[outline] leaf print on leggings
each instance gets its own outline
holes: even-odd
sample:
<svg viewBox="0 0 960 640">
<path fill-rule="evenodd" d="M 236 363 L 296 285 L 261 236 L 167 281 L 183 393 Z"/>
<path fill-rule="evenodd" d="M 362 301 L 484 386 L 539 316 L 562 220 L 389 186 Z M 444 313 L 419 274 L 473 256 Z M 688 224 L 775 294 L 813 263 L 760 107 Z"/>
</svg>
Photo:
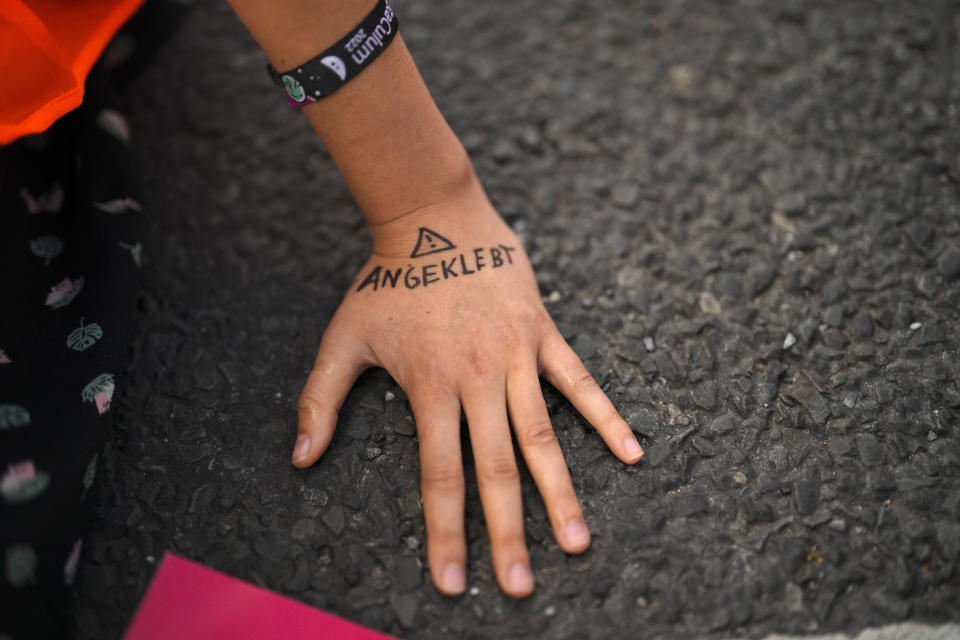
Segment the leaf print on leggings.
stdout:
<svg viewBox="0 0 960 640">
<path fill-rule="evenodd" d="M 129 125 L 123 115 L 114 110 L 108 109 L 101 110 L 96 118 L 96 122 L 99 127 L 108 133 L 114 136 L 126 144 L 130 144 L 131 133 Z"/>
<path fill-rule="evenodd" d="M 0 480 L 0 492 L 5 502 L 12 504 L 22 503 L 35 497 L 44 491 L 49 484 L 49 474 L 36 470 L 32 461 L 28 460 L 9 465 L 6 472 Z"/>
<path fill-rule="evenodd" d="M 73 330 L 66 338 L 66 345 L 71 349 L 78 351 L 83 351 L 92 346 L 102 337 L 103 333 L 102 329 L 99 324 L 95 323 L 84 324 L 84 318 L 81 318 L 79 327 Z"/>
<path fill-rule="evenodd" d="M 64 245 L 63 240 L 54 235 L 45 235 L 33 239 L 30 243 L 30 247 L 31 251 L 36 257 L 43 258 L 45 266 L 49 265 L 51 260 L 59 256 L 62 252 Z"/>
<path fill-rule="evenodd" d="M 18 405 L 10 404 L 0 404 L 0 429 L 25 426 L 30 424 L 30 414 L 26 409 Z"/>
<path fill-rule="evenodd" d="M 72 549 L 67 558 L 64 567 L 64 583 L 69 586 L 73 584 L 82 546 L 82 539 L 77 539 L 74 544 Z"/>
<path fill-rule="evenodd" d="M 103 414 L 109 410 L 114 390 L 114 382 L 112 374 L 105 373 L 98 376 L 85 387 L 82 392 L 82 401 L 95 403 L 99 414 Z"/>
<path fill-rule="evenodd" d="M 55 182 L 48 191 L 34 197 L 25 188 L 21 188 L 20 194 L 30 214 L 37 214 L 45 212 L 54 213 L 58 212 L 62 207 L 64 200 L 64 192 L 59 182 Z"/>
<path fill-rule="evenodd" d="M 44 303 L 52 309 L 60 308 L 68 304 L 77 296 L 84 286 L 84 280 L 80 276 L 74 279 L 65 278 L 59 283 L 52 287 Z"/>
<path fill-rule="evenodd" d="M 86 468 L 83 480 L 83 489 L 81 497 L 81 500 L 84 500 L 88 491 L 92 485 L 94 481 L 96 473 L 96 466 L 98 458 L 98 454 L 95 453 L 89 462 Z"/>
<path fill-rule="evenodd" d="M 101 211 L 111 214 L 118 214 L 125 213 L 131 210 L 138 212 L 142 212 L 142 206 L 136 201 L 131 198 L 127 197 L 128 198 L 116 199 L 104 202 L 94 202 L 93 206 Z"/>
<path fill-rule="evenodd" d="M 141 241 L 132 245 L 121 241 L 119 242 L 119 246 L 129 251 L 134 262 L 138 268 L 141 264 L 142 246 Z"/>
<path fill-rule="evenodd" d="M 5 554 L 5 571 L 7 580 L 15 587 L 21 587 L 36 582 L 37 557 L 32 547 L 26 544 L 17 544 L 7 547 Z"/>
</svg>

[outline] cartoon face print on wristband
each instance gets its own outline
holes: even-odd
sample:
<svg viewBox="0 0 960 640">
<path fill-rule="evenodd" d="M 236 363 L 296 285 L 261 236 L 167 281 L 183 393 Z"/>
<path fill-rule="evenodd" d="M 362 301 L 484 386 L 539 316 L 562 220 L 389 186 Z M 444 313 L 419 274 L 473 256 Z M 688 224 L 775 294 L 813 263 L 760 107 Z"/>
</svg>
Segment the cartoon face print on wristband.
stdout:
<svg viewBox="0 0 960 640">
<path fill-rule="evenodd" d="M 512 252 L 517 248 L 501 244 L 494 246 L 476 247 L 471 250 L 455 253 L 458 247 L 441 234 L 422 226 L 419 230 L 418 240 L 409 257 L 418 259 L 429 256 L 429 260 L 409 264 L 405 267 L 389 268 L 376 264 L 360 282 L 356 292 L 369 288 L 373 291 L 403 288 L 412 290 L 475 274 L 486 268 L 497 269 L 513 264 Z"/>
</svg>

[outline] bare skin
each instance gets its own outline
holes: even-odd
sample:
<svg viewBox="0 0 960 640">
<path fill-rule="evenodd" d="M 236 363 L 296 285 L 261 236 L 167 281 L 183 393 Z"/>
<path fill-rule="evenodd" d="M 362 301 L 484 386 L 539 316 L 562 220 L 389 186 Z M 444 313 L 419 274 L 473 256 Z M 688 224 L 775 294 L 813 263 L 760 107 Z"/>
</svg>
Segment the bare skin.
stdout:
<svg viewBox="0 0 960 640">
<path fill-rule="evenodd" d="M 542 304 L 531 265 L 516 237 L 489 203 L 458 140 L 440 116 L 399 36 L 379 60 L 338 92 L 304 109 L 331 153 L 366 216 L 375 251 L 348 292 L 323 336 L 316 362 L 298 402 L 298 436 L 293 455 L 293 465 L 303 468 L 316 462 L 331 442 L 340 407 L 359 374 L 368 367 L 384 367 L 407 393 L 417 422 L 428 558 L 432 580 L 441 592 L 456 596 L 466 587 L 466 546 L 463 520 L 465 495 L 460 436 L 461 409 L 466 416 L 498 583 L 509 596 L 524 597 L 532 593 L 534 582 L 524 538 L 519 474 L 510 437 L 511 429 L 542 496 L 559 546 L 569 554 L 586 550 L 591 540 L 542 396 L 540 376 L 558 388 L 597 430 L 613 453 L 625 463 L 636 463 L 644 455 L 632 432 L 560 334 Z M 341 36 L 369 10 L 373 3 L 288 0 L 261 4 L 252 0 L 229 0 L 279 69 L 299 64 Z M 325 42 L 287 52 L 284 42 L 306 38 L 295 21 L 282 18 L 307 8 L 322 15 L 329 4 L 346 25 L 330 27 Z M 433 230 L 456 246 L 412 258 L 421 228 Z"/>
</svg>

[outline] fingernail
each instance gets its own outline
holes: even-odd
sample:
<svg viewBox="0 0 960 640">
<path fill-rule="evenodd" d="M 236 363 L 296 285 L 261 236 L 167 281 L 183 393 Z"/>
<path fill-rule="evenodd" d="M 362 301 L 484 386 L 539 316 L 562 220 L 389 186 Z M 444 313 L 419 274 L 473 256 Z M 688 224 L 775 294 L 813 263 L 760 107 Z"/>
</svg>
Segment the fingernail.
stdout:
<svg viewBox="0 0 960 640">
<path fill-rule="evenodd" d="M 444 591 L 452 593 L 461 593 L 465 588 L 465 572 L 462 566 L 452 564 L 446 566 L 443 570 L 441 577 L 442 587 Z"/>
<path fill-rule="evenodd" d="M 563 534 L 568 545 L 575 547 L 579 547 L 588 543 L 590 538 L 588 530 L 584 522 L 578 521 L 574 521 L 569 523 L 564 527 Z"/>
<path fill-rule="evenodd" d="M 309 451 L 310 441 L 309 437 L 305 435 L 299 435 L 296 441 L 292 457 L 293 462 L 296 463 L 300 461 L 306 457 Z"/>
<path fill-rule="evenodd" d="M 526 592 L 532 589 L 533 583 L 533 578 L 529 568 L 525 565 L 521 563 L 517 563 L 510 568 L 508 574 L 508 585 L 511 591 L 518 592 Z"/>
<path fill-rule="evenodd" d="M 630 459 L 637 459 L 643 455 L 643 450 L 635 438 L 631 436 L 624 439 L 623 444 L 625 452 Z"/>
</svg>

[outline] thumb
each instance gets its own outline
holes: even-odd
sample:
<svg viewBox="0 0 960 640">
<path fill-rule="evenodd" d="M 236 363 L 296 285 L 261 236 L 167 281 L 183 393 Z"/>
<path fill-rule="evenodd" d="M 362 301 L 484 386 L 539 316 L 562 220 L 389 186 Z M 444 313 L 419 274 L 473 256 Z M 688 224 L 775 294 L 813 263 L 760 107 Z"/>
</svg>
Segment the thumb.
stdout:
<svg viewBox="0 0 960 640">
<path fill-rule="evenodd" d="M 338 412 L 351 388 L 359 375 L 370 366 L 368 359 L 362 356 L 362 350 L 340 342 L 328 330 L 323 339 L 313 368 L 297 402 L 298 420 L 298 434 L 292 457 L 293 466 L 304 468 L 312 465 L 326 450 L 332 438 L 337 421 Z"/>
</svg>

